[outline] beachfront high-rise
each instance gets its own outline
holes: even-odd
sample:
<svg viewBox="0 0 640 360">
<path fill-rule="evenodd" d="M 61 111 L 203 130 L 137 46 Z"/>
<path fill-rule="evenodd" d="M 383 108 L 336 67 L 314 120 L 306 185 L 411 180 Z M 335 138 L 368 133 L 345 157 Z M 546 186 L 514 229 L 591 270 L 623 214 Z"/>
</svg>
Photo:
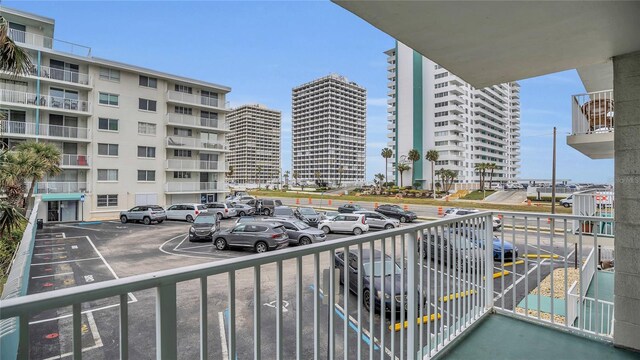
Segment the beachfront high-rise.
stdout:
<svg viewBox="0 0 640 360">
<path fill-rule="evenodd" d="M 293 173 L 297 173 L 299 182 L 312 182 L 319 181 L 334 184 L 361 184 L 365 181 L 366 163 L 366 89 L 342 76 L 332 74 L 292 88 L 292 144 Z"/>
<path fill-rule="evenodd" d="M 500 84 L 481 89 L 474 88 L 454 74 L 398 41 L 396 48 L 386 51 L 388 66 L 388 147 L 394 151 L 393 163 L 405 162 L 414 168 L 414 182 L 420 182 L 424 188 L 431 188 L 431 163 L 425 159 L 426 151 L 434 149 L 440 154 L 434 169 L 449 169 L 457 172 L 456 188 L 461 189 L 478 187 L 480 175 L 473 169 L 477 163 L 493 163 L 497 165 L 493 177 L 495 182 L 504 183 L 516 179 L 519 173 L 520 161 L 520 114 L 519 85 L 515 82 Z M 422 158 L 414 164 L 405 159 L 411 149 L 418 149 Z M 411 171 L 404 171 L 403 184 L 411 184 Z M 389 170 L 399 184 L 399 174 L 390 165 Z"/>
<path fill-rule="evenodd" d="M 13 146 L 22 141 L 33 140 L 52 143 L 62 151 L 62 173 L 37 183 L 37 194 L 46 203 L 38 217 L 50 222 L 84 220 L 117 217 L 119 211 L 136 205 L 190 203 L 220 200 L 224 198 L 228 128 L 225 115 L 230 111 L 225 100 L 230 87 L 94 57 L 90 48 L 54 39 L 54 19 L 2 7 L 2 15 L 9 23 L 8 36 L 26 50 L 34 63 L 29 75 L 14 77 L 6 73 L 0 73 L 0 110 L 6 117 L 0 121 L 0 139 L 5 145 Z"/>
<path fill-rule="evenodd" d="M 243 105 L 236 108 L 228 115 L 229 127 L 230 131 L 228 138 L 230 153 L 228 157 L 228 165 L 233 167 L 233 172 L 229 176 L 231 181 L 244 184 L 262 184 L 275 183 L 279 180 L 281 168 L 281 159 L 280 155 L 281 143 L 281 111 L 270 109 L 262 105 Z"/>
</svg>

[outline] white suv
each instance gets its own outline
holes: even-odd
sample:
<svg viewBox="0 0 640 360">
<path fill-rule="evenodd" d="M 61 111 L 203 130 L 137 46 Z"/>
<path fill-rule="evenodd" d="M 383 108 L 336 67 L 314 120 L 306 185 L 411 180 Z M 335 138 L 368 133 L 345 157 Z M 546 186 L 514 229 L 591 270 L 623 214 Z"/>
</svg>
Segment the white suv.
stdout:
<svg viewBox="0 0 640 360">
<path fill-rule="evenodd" d="M 443 218 L 459 217 L 462 216 L 477 213 L 481 210 L 473 209 L 451 208 L 449 208 L 444 212 Z M 502 225 L 502 220 L 494 215 L 492 220 L 493 229 L 495 230 L 499 229 Z"/>
<path fill-rule="evenodd" d="M 322 230 L 327 234 L 334 232 L 352 233 L 355 235 L 359 235 L 369 230 L 369 226 L 366 222 L 364 214 L 340 214 L 329 220 L 324 220 L 319 223 L 318 228 Z"/>
<path fill-rule="evenodd" d="M 193 222 L 196 217 L 201 213 L 206 213 L 207 211 L 205 205 L 201 204 L 189 203 L 191 204 L 177 204 L 169 206 L 166 210 L 166 215 L 168 220 L 185 220 L 189 222 Z"/>
</svg>

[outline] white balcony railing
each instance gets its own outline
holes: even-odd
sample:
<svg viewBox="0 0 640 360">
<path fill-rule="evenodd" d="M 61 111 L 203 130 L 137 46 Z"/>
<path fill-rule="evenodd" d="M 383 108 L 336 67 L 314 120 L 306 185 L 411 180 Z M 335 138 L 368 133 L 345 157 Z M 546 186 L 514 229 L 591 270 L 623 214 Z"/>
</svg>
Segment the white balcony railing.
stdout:
<svg viewBox="0 0 640 360">
<path fill-rule="evenodd" d="M 613 237 L 615 233 L 614 228 L 614 201 L 615 199 L 613 191 L 586 191 L 582 192 L 577 192 L 573 193 L 573 198 L 572 211 L 574 215 L 599 217 L 604 220 L 597 226 L 593 223 L 583 223 L 581 229 L 579 222 L 574 222 L 573 227 L 574 233 L 582 232 L 588 234 L 596 234 L 599 236 Z"/>
<path fill-rule="evenodd" d="M 37 192 L 41 194 L 58 193 L 83 193 L 87 191 L 87 182 L 37 182 Z"/>
<path fill-rule="evenodd" d="M 201 170 L 219 170 L 217 161 L 188 160 L 174 159 L 168 159 L 166 163 L 166 168 L 170 170 L 176 170 L 185 171 L 192 170 L 196 171 Z"/>
<path fill-rule="evenodd" d="M 203 96 L 199 94 L 192 94 L 171 90 L 167 90 L 167 96 L 168 100 L 173 101 L 177 101 L 195 105 L 198 105 L 210 107 L 214 107 L 220 109 L 227 109 L 229 108 L 228 104 L 221 100 L 217 98 L 207 96 Z"/>
<path fill-rule="evenodd" d="M 91 111 L 91 103 L 87 101 L 67 98 L 63 98 L 46 95 L 3 89 L 0 89 L 0 102 L 44 107 L 47 108 L 72 111 L 77 112 L 83 112 L 87 113 Z"/>
<path fill-rule="evenodd" d="M 195 116 L 173 113 L 169 113 L 167 116 L 167 120 L 169 124 L 173 124 L 183 126 L 189 126 L 210 128 L 216 130 L 229 130 L 229 129 L 224 120 L 218 119 L 211 119 L 203 118 Z"/>
<path fill-rule="evenodd" d="M 85 167 L 90 167 L 90 156 L 82 154 L 61 154 L 61 166 Z"/>
<path fill-rule="evenodd" d="M 48 37 L 41 35 L 9 28 L 8 32 L 8 36 L 15 42 L 32 46 L 55 50 L 85 57 L 91 56 L 91 48 L 89 47 L 61 40 Z"/>
<path fill-rule="evenodd" d="M 172 147 L 180 147 L 200 149 L 207 150 L 215 151 L 216 150 L 220 151 L 224 151 L 228 150 L 228 145 L 220 142 L 209 141 L 203 140 L 199 138 L 181 137 L 177 136 L 170 136 L 166 138 L 167 146 Z"/>
<path fill-rule="evenodd" d="M 572 95 L 572 135 L 576 135 L 598 133 L 608 133 L 614 131 L 614 107 L 613 90 L 602 91 L 576 95 Z"/>
<path fill-rule="evenodd" d="M 39 76 L 43 78 L 78 84 L 83 85 L 89 85 L 89 75 L 84 73 L 63 69 L 54 68 L 45 66 L 40 66 L 40 72 Z M 32 76 L 38 76 L 37 68 L 34 67 L 30 72 Z"/>
<path fill-rule="evenodd" d="M 166 185 L 166 192 L 199 192 L 214 191 L 218 192 L 220 191 L 224 191 L 224 185 L 218 183 L 214 181 L 215 182 L 168 182 Z"/>
<path fill-rule="evenodd" d="M 0 134 L 22 135 L 50 137 L 56 137 L 78 139 L 88 139 L 90 134 L 90 130 L 86 128 L 63 126 L 47 124 L 39 124 L 39 126 L 31 122 L 23 122 L 2 120 L 0 123 Z"/>
</svg>

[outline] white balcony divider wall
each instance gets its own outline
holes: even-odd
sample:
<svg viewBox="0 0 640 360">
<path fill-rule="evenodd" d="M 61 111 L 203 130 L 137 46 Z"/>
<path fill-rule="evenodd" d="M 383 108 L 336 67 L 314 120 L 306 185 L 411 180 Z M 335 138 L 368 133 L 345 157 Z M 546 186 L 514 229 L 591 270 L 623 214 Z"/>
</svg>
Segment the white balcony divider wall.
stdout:
<svg viewBox="0 0 640 360">
<path fill-rule="evenodd" d="M 178 356 L 178 335 L 198 337 L 200 358 L 208 358 L 210 349 L 208 317 L 209 311 L 226 311 L 225 336 L 229 359 L 242 358 L 306 358 L 313 354 L 314 358 L 388 358 L 389 354 L 400 359 L 431 358 L 493 311 L 559 329 L 611 341 L 609 334 L 586 329 L 582 319 L 576 327 L 567 320 L 560 322 L 516 311 L 515 276 L 494 279 L 495 270 L 516 273 L 516 265 L 505 263 L 504 252 L 498 254 L 499 264 L 494 263 L 495 252 L 492 246 L 460 246 L 444 251 L 448 244 L 462 244 L 466 239 L 477 244 L 492 243 L 495 235 L 501 243 L 515 239 L 515 226 L 525 226 L 523 255 L 541 255 L 540 246 L 547 242 L 559 256 L 525 266 L 540 283 L 542 269 L 564 269 L 566 290 L 566 274 L 576 242 L 579 256 L 598 246 L 598 237 L 571 236 L 569 221 L 601 221 L 600 218 L 528 213 L 497 213 L 486 212 L 453 219 L 446 219 L 310 245 L 102 282 L 7 300 L 1 304 L 0 319 L 18 318 L 21 323 L 27 323 L 30 317 L 45 310 L 71 306 L 72 310 L 73 358 L 82 359 L 81 307 L 83 303 L 114 297 L 119 298 L 120 314 L 119 329 L 111 330 L 119 335 L 120 357 L 126 359 L 133 345 L 128 312 L 128 293 L 155 288 L 156 308 L 156 358 L 175 360 Z M 369 274 L 380 272 L 400 275 L 401 289 L 385 289 L 385 281 L 380 282 L 380 293 L 370 294 L 366 305 L 363 276 L 344 277 L 344 287 L 339 286 L 340 271 L 331 271 L 339 264 L 336 254 L 358 254 L 356 269 Z M 178 300 L 177 284 L 191 280 L 199 282 L 200 301 L 196 309 L 186 309 Z M 200 312 L 200 334 L 189 334 L 178 331 L 177 307 L 182 311 Z M 226 303 L 211 304 L 208 298 L 208 285 L 212 282 L 227 282 Z M 593 305 L 595 326 L 611 319 L 599 310 L 610 311 L 598 297 L 598 277 L 594 277 L 596 289 Z M 266 299 L 274 299 L 275 333 L 261 327 Z M 391 311 L 391 326 L 385 321 L 376 324 L 372 308 L 385 302 L 385 307 L 407 309 L 399 312 Z M 363 254 L 375 249 L 396 262 L 398 269 L 389 260 L 389 265 L 374 267 L 374 261 L 363 262 Z M 26 326 L 19 329 L 21 351 L 20 358 L 28 358 L 29 331 Z M 340 333 L 347 334 L 356 325 L 358 336 L 366 334 L 371 341 L 354 343 L 348 336 L 341 337 Z M 501 215 L 507 228 L 496 232 L 490 227 L 493 215 Z M 350 316 L 325 318 L 326 311 L 354 315 Z M 286 298 L 292 303 L 285 320 L 283 304 Z M 239 312 L 254 317 L 249 321 L 237 321 Z M 241 347 L 246 352 L 238 353 L 239 341 L 252 343 L 252 347 Z M 577 313 L 584 313 L 586 304 L 580 301 Z M 532 290 L 525 275 L 525 295 Z M 253 334 L 252 338 L 238 338 L 239 330 L 244 334 Z M 351 297 L 348 292 L 350 287 L 356 289 Z M 550 318 L 554 320 L 554 309 L 552 304 Z M 261 341 L 268 336 L 268 346 Z M 263 354 L 266 348 L 274 353 Z M 286 320 L 287 332 L 282 331 Z"/>
<path fill-rule="evenodd" d="M 576 221 L 573 222 L 573 230 L 575 234 L 580 230 L 584 233 L 592 234 L 596 233 L 600 236 L 612 237 L 615 235 L 614 218 L 615 213 L 614 208 L 614 201 L 615 199 L 613 191 L 587 191 L 583 192 L 577 192 L 573 194 L 573 214 L 580 216 L 591 216 L 604 218 L 599 227 L 591 223 L 582 223 L 582 229 L 579 229 L 580 223 Z"/>
</svg>

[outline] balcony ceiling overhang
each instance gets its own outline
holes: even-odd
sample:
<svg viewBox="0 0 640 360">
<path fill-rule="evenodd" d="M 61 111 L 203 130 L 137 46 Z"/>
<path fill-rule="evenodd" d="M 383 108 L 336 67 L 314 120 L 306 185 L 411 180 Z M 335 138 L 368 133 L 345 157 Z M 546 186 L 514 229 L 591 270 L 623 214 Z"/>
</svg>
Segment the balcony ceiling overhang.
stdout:
<svg viewBox="0 0 640 360">
<path fill-rule="evenodd" d="M 640 51 L 640 2 L 628 1 L 588 1 L 584 2 L 568 1 L 510 1 L 368 1 L 334 0 L 334 2 L 454 73 L 478 88 L 505 82 L 523 79 L 575 68 L 584 70 L 579 73 L 589 91 L 607 79 L 588 78 L 595 73 L 589 70 L 591 65 L 605 64 L 614 56 Z"/>
</svg>

